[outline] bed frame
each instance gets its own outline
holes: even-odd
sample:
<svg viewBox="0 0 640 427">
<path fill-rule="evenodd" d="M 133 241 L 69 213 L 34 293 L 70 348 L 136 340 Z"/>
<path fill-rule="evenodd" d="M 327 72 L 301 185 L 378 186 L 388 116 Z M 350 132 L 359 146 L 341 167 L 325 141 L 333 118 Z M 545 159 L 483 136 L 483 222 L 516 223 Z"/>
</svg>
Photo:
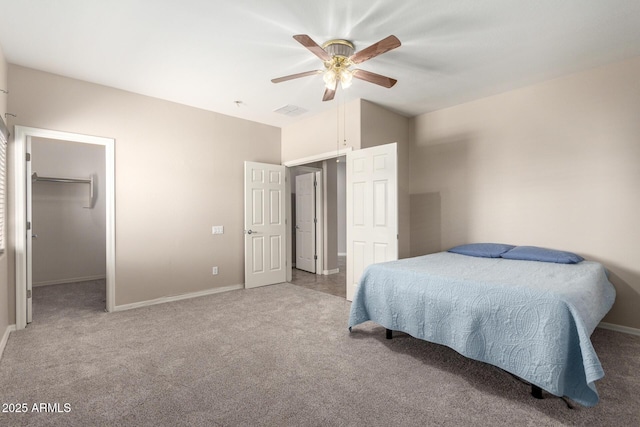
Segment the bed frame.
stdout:
<svg viewBox="0 0 640 427">
<path fill-rule="evenodd" d="M 542 391 L 541 387 L 531 384 L 531 393 L 534 398 L 539 399 L 543 399 Z M 390 340 L 393 336 L 393 331 L 390 329 L 385 328 L 386 332 L 386 339 Z"/>
</svg>

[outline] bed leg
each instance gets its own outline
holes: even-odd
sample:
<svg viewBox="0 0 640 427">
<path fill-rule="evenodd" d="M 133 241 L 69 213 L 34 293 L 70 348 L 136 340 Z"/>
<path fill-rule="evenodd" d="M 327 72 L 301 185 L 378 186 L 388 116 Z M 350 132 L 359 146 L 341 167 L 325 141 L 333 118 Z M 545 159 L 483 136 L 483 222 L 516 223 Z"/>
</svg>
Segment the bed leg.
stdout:
<svg viewBox="0 0 640 427">
<path fill-rule="evenodd" d="M 534 398 L 539 399 L 543 399 L 542 393 L 542 389 L 541 388 L 537 386 L 532 384 L 532 389 L 531 393 Z"/>
<path fill-rule="evenodd" d="M 386 329 L 386 339 L 392 339 L 392 330 L 384 328 Z"/>
</svg>

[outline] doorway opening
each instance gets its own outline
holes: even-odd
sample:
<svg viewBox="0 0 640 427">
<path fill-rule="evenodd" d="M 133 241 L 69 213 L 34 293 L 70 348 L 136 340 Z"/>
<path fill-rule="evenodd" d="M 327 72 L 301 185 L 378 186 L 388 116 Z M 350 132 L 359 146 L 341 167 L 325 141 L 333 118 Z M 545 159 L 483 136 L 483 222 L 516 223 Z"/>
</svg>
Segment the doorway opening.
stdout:
<svg viewBox="0 0 640 427">
<path fill-rule="evenodd" d="M 105 296 L 103 306 L 107 311 L 113 311 L 115 304 L 115 164 L 115 143 L 114 139 L 21 126 L 16 126 L 14 142 L 14 169 L 13 173 L 15 201 L 14 209 L 15 229 L 16 329 L 23 329 L 31 320 L 34 272 L 33 265 L 33 241 L 38 234 L 32 216 L 32 197 L 35 177 L 61 178 L 54 176 L 48 176 L 36 170 L 36 177 L 32 176 L 31 147 L 33 142 L 38 140 L 49 141 L 86 144 L 101 147 L 104 178 L 97 180 L 102 182 L 103 186 L 98 187 L 98 191 L 103 193 L 93 194 L 93 200 L 85 186 L 87 207 L 96 202 L 95 198 L 101 196 L 104 208 L 104 249 L 94 255 L 104 263 L 104 279 L 98 279 L 94 276 L 78 276 L 74 279 L 104 280 Z M 67 187 L 65 191 L 74 191 Z M 49 181 L 53 185 L 56 181 Z M 55 282 L 56 278 L 49 281 Z M 95 191 L 97 186 L 93 185 Z"/>
<path fill-rule="evenodd" d="M 31 198 L 26 201 L 31 207 L 32 260 L 31 265 L 32 291 L 32 309 L 27 312 L 29 322 L 46 323 L 62 317 L 66 320 L 88 313 L 104 311 L 106 304 L 106 227 L 105 180 L 105 146 L 67 141 L 32 137 L 28 148 L 31 166 Z"/>
<path fill-rule="evenodd" d="M 291 166 L 302 165 L 312 161 L 323 161 L 323 169 L 341 163 L 335 161 L 336 157 L 346 155 L 345 188 L 346 270 L 346 300 L 352 300 L 361 277 L 367 266 L 375 263 L 389 261 L 398 259 L 399 236 L 398 227 L 398 203 L 397 142 L 359 149 L 353 153 L 351 147 L 326 155 L 322 155 L 293 162 L 284 162 L 289 175 Z M 324 250 L 325 255 L 337 256 L 337 245 L 331 243 L 332 234 L 324 232 Z M 291 232 L 287 232 L 287 269 L 287 281 L 292 280 L 291 258 Z M 330 198 L 325 198 L 328 202 L 324 205 L 325 223 L 330 223 L 329 215 L 337 210 L 329 206 Z M 327 173 L 325 177 L 338 176 L 338 171 Z M 291 203 L 289 202 L 287 217 L 291 218 Z M 331 188 L 326 177 L 324 183 L 327 188 Z M 325 267 L 331 262 L 325 259 Z"/>
<path fill-rule="evenodd" d="M 337 152 L 318 160 L 285 163 L 288 168 L 290 187 L 290 206 L 291 266 L 291 275 L 289 283 L 346 298 L 346 165 L 343 154 L 336 158 Z M 315 194 L 311 197 L 306 190 L 312 178 L 315 178 Z M 309 257 L 315 257 L 315 264 L 310 268 Z M 310 244 L 311 236 L 316 240 Z M 316 251 L 310 255 L 310 249 Z M 310 220 L 313 227 L 309 227 Z"/>
</svg>

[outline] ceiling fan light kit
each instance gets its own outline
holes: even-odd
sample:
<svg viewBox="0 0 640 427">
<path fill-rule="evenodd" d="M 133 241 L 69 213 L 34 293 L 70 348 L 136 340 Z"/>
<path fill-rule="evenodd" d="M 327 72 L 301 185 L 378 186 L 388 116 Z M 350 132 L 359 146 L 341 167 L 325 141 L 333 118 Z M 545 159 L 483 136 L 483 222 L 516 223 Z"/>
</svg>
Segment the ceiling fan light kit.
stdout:
<svg viewBox="0 0 640 427">
<path fill-rule="evenodd" d="M 307 35 L 295 35 L 293 38 L 322 60 L 325 70 L 310 71 L 272 79 L 273 84 L 311 75 L 322 74 L 325 85 L 325 92 L 322 101 L 328 101 L 334 98 L 338 83 L 345 89 L 351 86 L 353 77 L 388 88 L 394 86 L 397 80 L 353 67 L 353 66 L 396 48 L 401 45 L 399 39 L 392 35 L 356 53 L 354 44 L 348 40 L 340 39 L 329 40 L 320 46 Z"/>
</svg>

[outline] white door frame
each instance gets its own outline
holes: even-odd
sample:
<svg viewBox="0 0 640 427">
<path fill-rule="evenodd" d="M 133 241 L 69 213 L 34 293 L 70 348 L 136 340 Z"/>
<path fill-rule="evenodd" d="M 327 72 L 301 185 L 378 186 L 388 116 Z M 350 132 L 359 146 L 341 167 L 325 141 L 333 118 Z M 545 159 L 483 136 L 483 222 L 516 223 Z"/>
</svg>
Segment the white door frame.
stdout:
<svg viewBox="0 0 640 427">
<path fill-rule="evenodd" d="M 313 167 L 297 166 L 296 169 L 315 174 L 315 180 L 317 184 L 315 187 L 315 215 L 317 220 L 316 224 L 315 243 L 316 261 L 315 266 L 316 274 L 319 275 L 323 274 L 324 258 L 324 205 L 323 176 L 323 170 Z M 291 249 L 287 252 L 289 273 L 294 263 L 294 257 Z M 294 225 L 296 220 L 293 216 L 290 205 L 286 212 Z M 291 201 L 291 195 L 295 186 L 294 182 L 291 188 L 287 190 L 289 196 L 287 200 Z M 287 166 L 287 176 L 290 177 L 290 168 Z M 291 239 L 296 239 L 295 233 L 291 233 Z M 294 247 L 290 241 L 288 243 L 290 248 Z M 287 276 L 287 281 L 291 281 L 291 276 Z M 291 179 L 295 182 L 296 175 Z"/>
<path fill-rule="evenodd" d="M 108 312 L 114 311 L 115 305 L 115 139 L 22 126 L 15 126 L 14 149 L 14 168 L 13 172 L 14 190 L 15 263 L 16 329 L 26 328 L 27 320 L 26 302 L 27 298 L 27 226 L 26 222 L 27 208 L 27 185 L 32 178 L 27 176 L 26 159 L 27 142 L 30 138 L 36 137 L 105 146 L 105 190 L 106 212 L 106 308 Z"/>
<path fill-rule="evenodd" d="M 325 230 L 324 223 L 324 205 L 323 176 L 323 171 L 316 171 L 315 174 L 316 187 L 315 196 L 315 213 L 316 217 L 315 238 L 316 264 L 316 274 L 324 274 L 324 234 Z"/>
<path fill-rule="evenodd" d="M 293 186 L 296 190 L 295 205 L 296 203 L 296 214 L 292 221 L 295 229 L 296 249 L 296 256 L 295 260 L 296 268 L 314 273 L 318 272 L 317 263 L 316 233 L 318 220 L 316 212 L 316 194 L 317 182 L 315 171 L 296 175 Z M 303 192 L 306 192 L 308 197 L 302 197 Z M 312 251 L 312 255 L 308 253 Z"/>
</svg>

